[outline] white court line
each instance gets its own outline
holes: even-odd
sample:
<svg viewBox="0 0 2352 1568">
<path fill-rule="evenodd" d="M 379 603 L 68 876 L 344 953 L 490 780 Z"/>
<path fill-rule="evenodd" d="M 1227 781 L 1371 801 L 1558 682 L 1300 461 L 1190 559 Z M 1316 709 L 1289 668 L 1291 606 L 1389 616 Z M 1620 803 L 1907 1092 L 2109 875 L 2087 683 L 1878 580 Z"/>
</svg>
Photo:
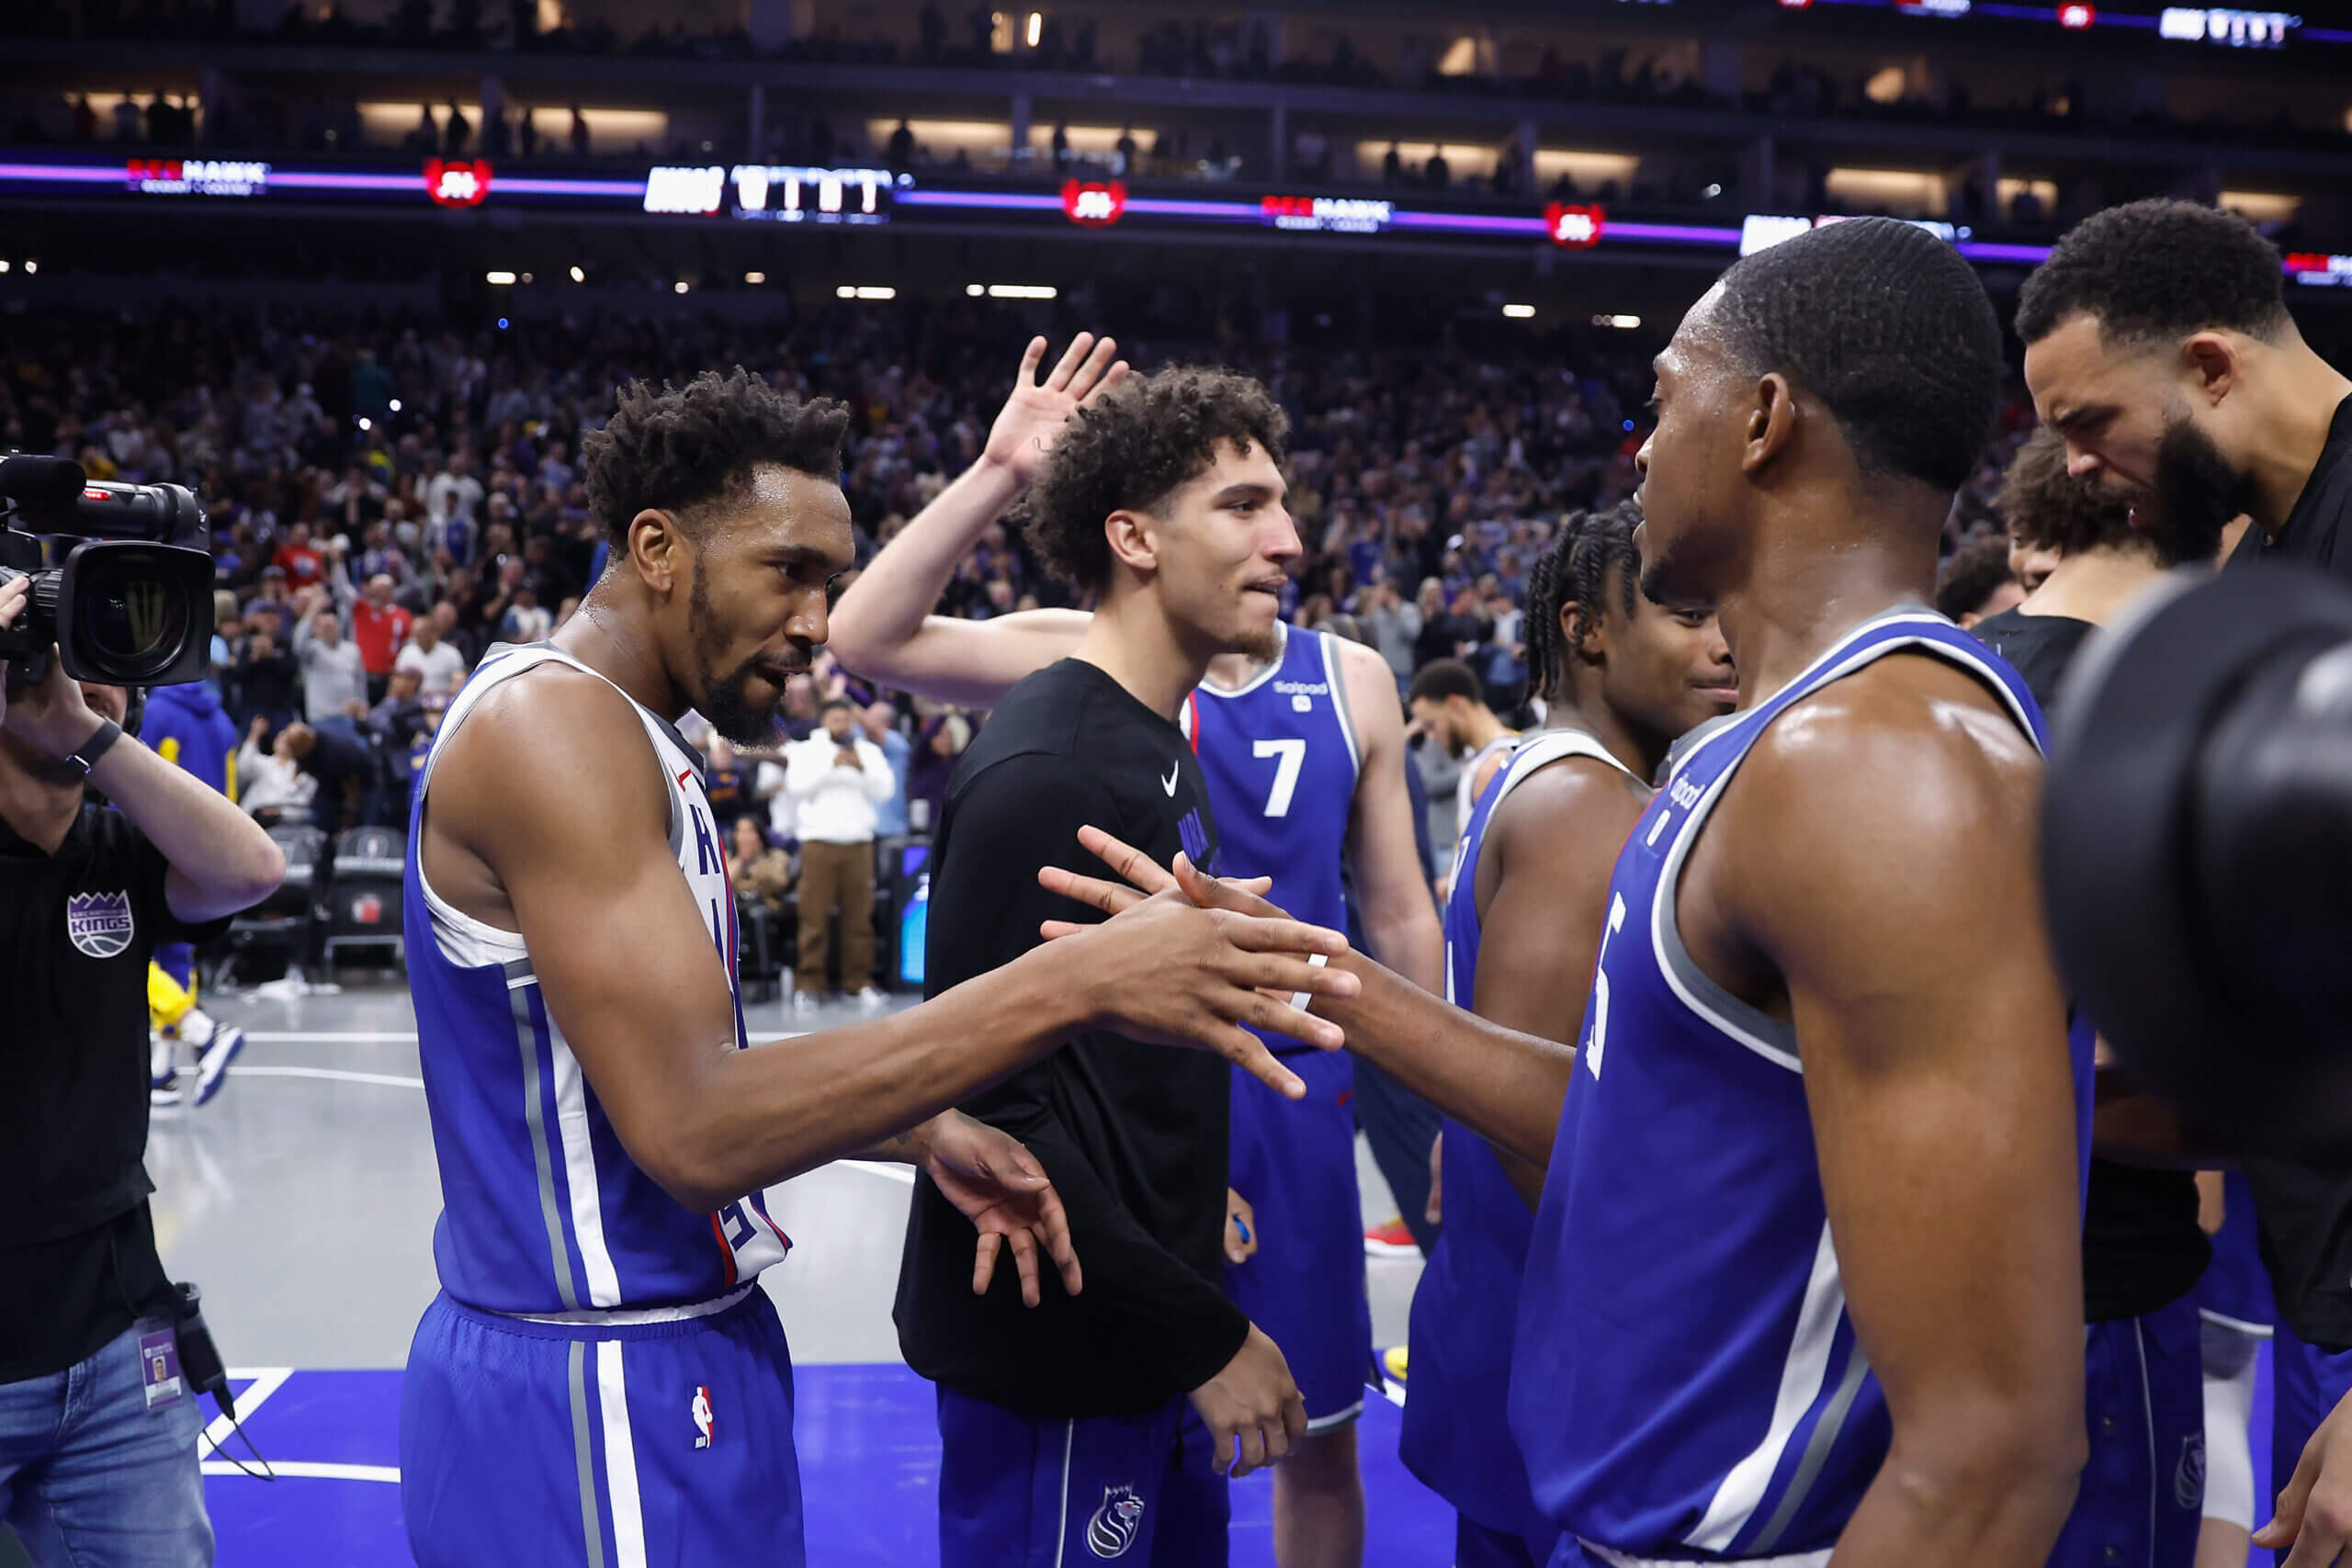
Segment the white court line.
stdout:
<svg viewBox="0 0 2352 1568">
<path fill-rule="evenodd" d="M 244 1036 L 249 1043 L 414 1043 L 419 1038 L 415 1032 L 272 1032 L 247 1030 Z"/>
<path fill-rule="evenodd" d="M 1390 1402 L 1401 1408 L 1406 1404 L 1407 1396 L 1406 1388 L 1384 1375 L 1381 1382 L 1381 1391 Z"/>
<path fill-rule="evenodd" d="M 911 1186 L 914 1180 L 913 1168 L 896 1164 L 864 1160 L 842 1160 L 834 1163 L 854 1169 Z"/>
<path fill-rule="evenodd" d="M 424 1089 L 423 1080 L 417 1077 L 352 1070 L 289 1066 L 238 1066 L 232 1069 L 232 1076 L 240 1079 L 256 1077 L 301 1078 L 368 1084 L 419 1089 Z"/>
<path fill-rule="evenodd" d="M 398 1484 L 401 1475 L 396 1467 L 308 1461 L 269 1461 L 268 1473 L 280 1478 L 306 1478 L 374 1482 Z M 243 1470 L 228 1461 L 209 1461 L 200 1463 L 200 1472 L 206 1476 L 244 1476 L 259 1481 L 269 1478 L 249 1465 Z"/>
<path fill-rule="evenodd" d="M 251 1384 L 236 1401 L 240 1407 L 238 1420 L 248 1418 L 293 1375 L 294 1368 L 240 1369 L 228 1371 L 226 1375 L 232 1380 L 252 1379 Z M 200 1435 L 199 1441 L 210 1451 L 219 1452 L 233 1430 L 233 1423 L 226 1412 L 217 1416 Z"/>
</svg>

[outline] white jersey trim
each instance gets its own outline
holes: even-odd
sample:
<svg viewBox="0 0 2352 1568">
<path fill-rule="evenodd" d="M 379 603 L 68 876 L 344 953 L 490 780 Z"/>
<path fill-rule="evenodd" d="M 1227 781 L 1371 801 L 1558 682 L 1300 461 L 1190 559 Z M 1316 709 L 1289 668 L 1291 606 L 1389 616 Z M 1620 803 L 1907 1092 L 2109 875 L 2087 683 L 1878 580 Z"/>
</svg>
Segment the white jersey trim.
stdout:
<svg viewBox="0 0 2352 1568">
<path fill-rule="evenodd" d="M 1827 1568 L 1833 1554 L 1832 1550 L 1826 1549 L 1812 1552 L 1763 1558 L 1724 1560 L 1720 1568 Z M 1642 1558 L 1622 1552 L 1578 1537 L 1584 1550 L 1612 1568 L 1697 1568 L 1690 1561 Z"/>
<path fill-rule="evenodd" d="M 1752 1519 L 1798 1427 L 1821 1393 L 1846 1303 L 1831 1232 L 1825 1221 L 1781 1376 L 1770 1425 L 1762 1441 L 1726 1472 L 1699 1524 L 1685 1540 L 1691 1547 L 1722 1553 Z M 1790 1558 L 1770 1561 L 1793 1562 L 1814 1559 Z M 1857 1343 L 1852 1354 L 1862 1354 Z M 1826 1551 L 1816 1560 L 1826 1562 Z"/>
<path fill-rule="evenodd" d="M 611 1504 L 615 1546 L 615 1568 L 648 1568 L 645 1535 L 625 1384 L 622 1341 L 606 1338 L 596 1344 L 596 1372 L 600 1419 L 605 1441 L 606 1486 Z"/>
<path fill-rule="evenodd" d="M 1278 620 L 1275 624 L 1277 646 L 1272 657 L 1240 686 L 1229 688 L 1222 686 L 1204 677 L 1195 688 L 1201 694 L 1221 699 L 1238 698 L 1253 692 L 1278 674 L 1286 658 L 1290 630 L 1287 624 Z"/>
<path fill-rule="evenodd" d="M 716 1315 L 740 1303 L 759 1287 L 755 1280 L 714 1299 L 684 1305 L 568 1312 L 554 1314 L 498 1313 L 494 1315 L 550 1325 L 605 1327 L 622 1327 L 690 1321 Z"/>
<path fill-rule="evenodd" d="M 614 1308 L 621 1303 L 620 1289 L 603 1224 L 598 1175 L 587 1108 L 587 1085 L 579 1063 L 549 1014 L 547 1031 L 552 1065 L 557 1123 L 573 1232 L 588 1292 L 587 1308 Z"/>
</svg>

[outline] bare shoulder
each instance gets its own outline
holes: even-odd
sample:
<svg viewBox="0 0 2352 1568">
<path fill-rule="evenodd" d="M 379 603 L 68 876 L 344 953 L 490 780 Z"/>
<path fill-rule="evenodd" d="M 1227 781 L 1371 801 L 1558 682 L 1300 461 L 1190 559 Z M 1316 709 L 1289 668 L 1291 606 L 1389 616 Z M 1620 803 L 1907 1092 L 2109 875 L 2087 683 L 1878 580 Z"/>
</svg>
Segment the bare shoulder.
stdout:
<svg viewBox="0 0 2352 1568">
<path fill-rule="evenodd" d="M 432 779 L 433 821 L 458 840 L 488 852 L 514 835 L 648 818 L 666 824 L 667 803 L 649 740 L 633 705 L 605 679 L 551 661 L 496 685 L 475 703 L 435 766 Z"/>
<path fill-rule="evenodd" d="M 1590 756 L 1573 754 L 1547 763 L 1514 784 L 1509 795 L 1494 808 L 1488 830 L 1491 835 L 1555 834 L 1566 829 L 1581 836 L 1600 832 L 1605 824 L 1615 824 L 1620 835 L 1647 805 L 1652 792 L 1624 769 Z M 1610 846 L 1612 856 L 1619 845 L 1611 839 Z"/>
<path fill-rule="evenodd" d="M 1978 678 L 1934 656 L 1892 654 L 1794 704 L 1763 732 L 1741 766 L 1742 793 L 1768 795 L 1779 803 L 1801 796 L 1831 801 L 1842 807 L 1885 796 L 1906 814 L 1932 813 L 1938 802 L 1981 797 L 1988 804 L 2037 790 L 2042 765 L 2039 750 L 2008 707 Z"/>
</svg>

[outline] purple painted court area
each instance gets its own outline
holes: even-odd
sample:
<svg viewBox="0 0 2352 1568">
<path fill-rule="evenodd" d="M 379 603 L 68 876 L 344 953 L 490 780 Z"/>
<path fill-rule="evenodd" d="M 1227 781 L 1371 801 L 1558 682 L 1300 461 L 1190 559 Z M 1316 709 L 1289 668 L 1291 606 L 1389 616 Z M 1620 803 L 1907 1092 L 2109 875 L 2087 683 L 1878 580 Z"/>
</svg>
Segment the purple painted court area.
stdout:
<svg viewBox="0 0 2352 1568">
<path fill-rule="evenodd" d="M 401 1373 L 396 1371 L 297 1371 L 253 1410 L 244 1428 L 282 1475 L 273 1483 L 218 1472 L 227 1456 L 206 1451 L 207 1490 L 222 1564 L 243 1568 L 413 1568 L 401 1522 L 397 1485 L 387 1480 L 304 1476 L 293 1470 L 334 1465 L 383 1476 L 396 1466 Z M 938 1464 L 931 1387 L 902 1366 L 825 1365 L 797 1368 L 796 1429 L 803 1472 L 808 1562 L 817 1568 L 922 1568 L 937 1561 L 933 1502 Z M 1377 1398 L 1368 1400 L 1362 1432 L 1368 1513 L 1367 1568 L 1428 1568 L 1452 1561 L 1453 1514 L 1396 1461 L 1399 1410 Z M 1261 1473 L 1233 1487 L 1232 1568 L 1272 1568 L 1270 1479 Z M 228 1452 L 246 1458 L 233 1436 Z"/>
</svg>

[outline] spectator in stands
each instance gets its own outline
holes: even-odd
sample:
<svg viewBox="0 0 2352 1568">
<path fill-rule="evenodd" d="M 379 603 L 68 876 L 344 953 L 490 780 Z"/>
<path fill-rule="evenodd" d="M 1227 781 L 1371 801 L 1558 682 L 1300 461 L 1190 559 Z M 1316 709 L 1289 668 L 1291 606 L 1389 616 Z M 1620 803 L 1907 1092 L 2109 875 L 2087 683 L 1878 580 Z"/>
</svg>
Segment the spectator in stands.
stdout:
<svg viewBox="0 0 2352 1568">
<path fill-rule="evenodd" d="M 368 706 L 368 679 L 359 649 L 343 638 L 340 622 L 334 609 L 322 605 L 297 626 L 293 649 L 303 670 L 304 715 L 312 725 L 332 723 L 350 724 L 365 715 Z"/>
<path fill-rule="evenodd" d="M 285 568 L 272 564 L 262 571 L 258 595 L 245 602 L 243 613 L 249 630 L 257 615 L 267 618 L 274 636 L 281 644 L 290 638 L 297 615 L 288 589 L 288 574 Z"/>
<path fill-rule="evenodd" d="M 322 581 L 325 568 L 324 553 L 312 543 L 311 525 L 300 521 L 293 524 L 286 539 L 274 553 L 271 563 L 283 573 L 289 590 L 295 592 L 318 584 Z"/>
<path fill-rule="evenodd" d="M 1973 537 L 1943 562 L 1939 573 L 1935 603 L 1938 611 L 1965 628 L 1974 626 L 1979 621 L 2015 608 L 2026 596 L 2026 591 L 2011 570 L 2011 542 L 2001 534 L 1984 533 Z"/>
<path fill-rule="evenodd" d="M 894 703 L 881 698 L 861 709 L 858 716 L 866 739 L 881 750 L 894 778 L 893 795 L 876 804 L 876 834 L 882 839 L 905 835 L 908 830 L 906 795 L 912 746 L 898 726 L 898 712 Z"/>
<path fill-rule="evenodd" d="M 952 710 L 933 716 L 921 729 L 910 761 L 908 785 L 908 813 L 910 831 L 926 832 L 935 829 L 954 772 L 971 737 L 971 727 L 962 715 Z"/>
<path fill-rule="evenodd" d="M 418 673 L 424 696 L 453 696 L 466 674 L 466 661 L 458 649 L 445 639 L 445 610 L 447 621 L 455 621 L 455 609 L 445 601 L 435 606 L 434 614 L 414 623 L 410 642 L 401 649 L 395 661 L 395 669 L 414 668 Z"/>
<path fill-rule="evenodd" d="M 756 816 L 745 815 L 735 818 L 729 832 L 726 855 L 729 878 L 740 898 L 758 903 L 772 913 L 781 913 L 783 897 L 791 886 L 792 870 L 789 856 L 768 842 Z"/>
<path fill-rule="evenodd" d="M 876 806 L 896 790 L 895 781 L 881 750 L 857 733 L 855 709 L 847 700 L 836 697 L 824 704 L 820 732 L 786 748 L 786 790 L 793 798 L 801 849 L 797 982 L 794 998 L 796 1010 L 812 1008 L 826 989 L 830 942 L 829 916 L 838 908 L 842 934 L 841 987 L 869 1006 L 883 999 L 873 981 Z"/>
<path fill-rule="evenodd" d="M 273 750 L 290 758 L 300 772 L 316 783 L 311 800 L 311 823 L 331 834 L 358 823 L 362 802 L 375 778 L 374 754 L 348 720 L 337 725 L 292 724 L 280 732 Z"/>
<path fill-rule="evenodd" d="M 730 831 L 738 818 L 756 816 L 758 803 L 752 790 L 752 772 L 723 737 L 713 736 L 708 744 L 707 763 L 705 772 L 706 792 L 714 818 L 723 830 Z"/>
<path fill-rule="evenodd" d="M 1380 652 L 1397 678 L 1400 689 L 1408 682 L 1416 665 L 1416 647 L 1423 623 L 1419 605 L 1403 601 L 1392 582 L 1385 575 L 1374 581 L 1358 599 L 1359 617 L 1372 645 Z"/>
<path fill-rule="evenodd" d="M 382 701 L 401 648 L 407 642 L 413 618 L 409 611 L 394 603 L 395 581 L 390 572 L 378 572 L 367 577 L 365 590 L 352 608 L 352 640 L 358 650 L 367 682 L 367 697 L 370 705 Z"/>
<path fill-rule="evenodd" d="M 308 823 L 318 780 L 301 769 L 288 739 L 294 726 L 279 728 L 267 751 L 261 743 L 271 728 L 267 716 L 256 714 L 251 721 L 237 759 L 237 774 L 240 784 L 238 804 L 266 828 L 289 822 Z"/>
<path fill-rule="evenodd" d="M 544 640 L 554 628 L 550 613 L 539 605 L 536 590 L 530 581 L 523 580 L 514 584 L 509 604 L 500 622 L 499 640 L 513 644 L 523 644 Z"/>
<path fill-rule="evenodd" d="M 297 683 L 300 674 L 292 650 L 279 647 L 271 616 L 265 615 L 253 617 L 233 670 L 240 698 L 241 716 L 249 726 L 256 716 L 266 720 L 271 732 L 293 722 L 299 715 Z"/>
</svg>

